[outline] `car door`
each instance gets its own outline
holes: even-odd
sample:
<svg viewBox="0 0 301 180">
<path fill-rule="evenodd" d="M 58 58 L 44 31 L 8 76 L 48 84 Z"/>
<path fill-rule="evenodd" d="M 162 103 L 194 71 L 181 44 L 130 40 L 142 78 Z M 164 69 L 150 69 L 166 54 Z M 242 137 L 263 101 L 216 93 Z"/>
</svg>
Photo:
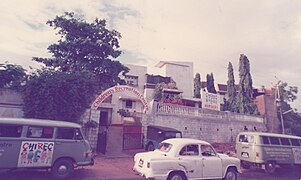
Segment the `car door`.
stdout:
<svg viewBox="0 0 301 180">
<path fill-rule="evenodd" d="M 203 179 L 204 178 L 221 178 L 222 176 L 222 163 L 221 159 L 217 154 L 214 149 L 210 145 L 204 144 L 205 145 L 201 145 L 202 164 L 203 165 L 202 170 Z"/>
<path fill-rule="evenodd" d="M 180 165 L 184 167 L 187 173 L 187 177 L 190 178 L 201 178 L 202 176 L 202 159 L 200 155 L 199 146 L 198 144 L 192 144 L 184 146 L 180 151 L 179 154 Z"/>
</svg>

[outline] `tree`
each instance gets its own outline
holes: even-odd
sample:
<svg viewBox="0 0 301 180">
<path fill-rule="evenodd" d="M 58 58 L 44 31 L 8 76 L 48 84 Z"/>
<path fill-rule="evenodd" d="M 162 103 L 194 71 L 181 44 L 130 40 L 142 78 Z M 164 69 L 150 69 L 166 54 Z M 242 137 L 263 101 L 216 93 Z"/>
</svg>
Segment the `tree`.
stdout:
<svg viewBox="0 0 301 180">
<path fill-rule="evenodd" d="M 23 93 L 24 99 L 24 116 L 28 118 L 32 118 L 47 119 L 69 121 L 78 122 L 80 118 L 85 111 L 90 105 L 92 100 L 93 99 L 97 89 L 95 80 L 87 73 L 74 73 L 66 74 L 68 73 L 50 71 L 44 70 L 31 75 L 26 85 Z"/>
<path fill-rule="evenodd" d="M 288 83 L 280 81 L 277 84 L 276 91 L 279 90 L 279 97 L 276 98 L 279 100 L 278 113 L 279 120 L 281 115 L 280 113 L 282 113 L 285 128 L 289 128 L 293 134 L 301 136 L 301 117 L 297 112 L 297 110 L 292 108 L 289 102 L 293 102 L 297 99 L 298 87 L 294 86 L 288 86 Z M 283 114 L 283 113 L 284 112 L 289 112 L 285 114 Z"/>
<path fill-rule="evenodd" d="M 161 102 L 166 102 L 166 101 L 174 103 L 181 104 L 182 102 L 182 96 L 178 94 L 174 94 L 166 93 L 163 92 L 164 89 L 177 89 L 175 81 L 171 79 L 171 82 L 169 83 L 163 83 L 165 82 L 158 83 L 156 84 L 153 96 L 154 101 Z"/>
<path fill-rule="evenodd" d="M 45 66 L 58 71 L 70 73 L 81 72 L 91 72 L 97 81 L 97 83 L 102 90 L 115 85 L 121 82 L 119 75 L 121 73 L 125 74 L 129 70 L 119 62 L 111 59 L 117 58 L 121 53 L 118 41 L 121 37 L 120 33 L 115 30 L 108 30 L 106 27 L 106 20 L 96 18 L 94 22 L 89 23 L 80 18 L 76 18 L 73 13 L 65 12 L 65 14 L 61 16 L 56 16 L 56 18 L 47 22 L 48 25 L 58 31 L 57 35 L 60 35 L 60 39 L 57 43 L 49 45 L 48 50 L 52 55 L 52 58 L 43 58 L 33 57 L 34 61 L 40 62 L 45 64 Z"/>
<path fill-rule="evenodd" d="M 234 73 L 232 64 L 233 63 L 229 62 L 228 67 L 228 76 L 227 87 L 227 91 L 228 99 L 227 99 L 225 104 L 226 106 L 226 110 L 228 110 L 232 112 L 237 112 L 237 95 L 235 85 Z"/>
<path fill-rule="evenodd" d="M 200 94 L 201 86 L 201 77 L 199 73 L 196 73 L 194 80 L 194 98 L 201 98 L 201 92 Z"/>
<path fill-rule="evenodd" d="M 214 81 L 214 77 L 212 72 L 211 74 L 207 74 L 206 78 L 207 82 L 207 90 L 208 92 L 216 94 L 217 92 L 215 88 Z"/>
<path fill-rule="evenodd" d="M 238 109 L 240 113 L 245 114 L 256 114 L 257 112 L 256 106 L 253 100 L 253 95 L 252 78 L 250 72 L 250 64 L 248 58 L 243 54 L 240 55 L 239 66 L 239 74 L 240 80 L 239 85 L 238 104 Z"/>
<path fill-rule="evenodd" d="M 27 77 L 26 73 L 25 73 L 26 71 L 22 66 L 8 63 L 8 62 L 3 63 L 5 64 L 0 64 L 0 88 L 4 88 L 11 89 L 19 91 L 21 90 L 21 88 L 25 82 Z"/>
<path fill-rule="evenodd" d="M 288 102 L 293 102 L 297 99 L 298 87 L 296 86 L 288 86 L 288 83 L 280 81 L 279 82 L 278 86 L 280 95 L 281 101 Z"/>
</svg>

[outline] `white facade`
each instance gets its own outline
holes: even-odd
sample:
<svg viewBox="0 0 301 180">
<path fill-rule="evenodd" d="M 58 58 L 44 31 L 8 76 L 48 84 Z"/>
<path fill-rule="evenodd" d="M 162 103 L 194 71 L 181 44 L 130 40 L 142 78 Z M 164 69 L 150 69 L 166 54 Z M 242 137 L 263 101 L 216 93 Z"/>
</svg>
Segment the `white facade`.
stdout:
<svg viewBox="0 0 301 180">
<path fill-rule="evenodd" d="M 102 108 L 112 108 L 112 120 L 111 124 L 124 124 L 123 120 L 118 112 L 118 110 L 123 109 L 130 112 L 131 113 L 136 112 L 141 113 L 145 110 L 143 104 L 137 95 L 134 94 L 127 91 L 122 91 L 120 92 L 116 92 L 112 94 L 112 98 L 111 103 L 103 103 L 99 106 Z M 144 86 L 146 82 L 146 77 L 147 67 L 143 66 L 134 65 L 126 64 L 125 66 L 129 68 L 129 71 L 124 79 L 127 83 L 127 85 L 132 87 L 136 89 L 143 95 L 144 93 Z"/>
<path fill-rule="evenodd" d="M 171 77 L 176 83 L 178 89 L 183 92 L 183 96 L 186 97 L 193 97 L 193 78 L 194 80 L 193 73 L 193 63 L 191 62 L 186 62 L 166 61 L 160 61 L 156 66 L 160 68 L 163 68 L 161 67 L 165 66 L 165 76 L 167 77 Z"/>
<path fill-rule="evenodd" d="M 139 90 L 139 92 L 143 93 L 144 89 L 144 86 L 146 82 L 146 79 L 147 67 L 143 66 L 134 65 L 128 64 L 126 64 L 124 65 L 130 69 L 128 73 L 127 72 L 127 76 L 134 76 L 138 77 L 138 82 L 137 86 L 132 86 L 135 87 Z"/>
</svg>

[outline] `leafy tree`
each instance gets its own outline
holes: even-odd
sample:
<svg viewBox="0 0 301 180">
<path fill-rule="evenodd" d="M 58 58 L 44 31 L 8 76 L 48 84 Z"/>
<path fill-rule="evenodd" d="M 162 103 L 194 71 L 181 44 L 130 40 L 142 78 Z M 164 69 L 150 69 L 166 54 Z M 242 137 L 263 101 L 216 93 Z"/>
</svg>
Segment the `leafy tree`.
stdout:
<svg viewBox="0 0 301 180">
<path fill-rule="evenodd" d="M 178 89 L 174 80 L 173 82 L 172 78 L 170 83 L 164 83 L 164 82 L 156 84 L 153 96 L 154 101 L 160 102 L 161 101 L 163 102 L 167 100 L 168 101 L 174 102 L 178 102 L 180 103 L 182 98 L 181 95 L 175 94 L 162 93 L 164 89 Z"/>
<path fill-rule="evenodd" d="M 278 116 L 280 120 L 280 109 L 282 113 L 285 112 L 289 112 L 285 114 L 281 114 L 283 115 L 284 125 L 285 128 L 290 128 L 293 134 L 301 136 L 301 117 L 297 112 L 297 110 L 291 107 L 290 102 L 294 102 L 297 99 L 298 87 L 294 86 L 288 86 L 288 83 L 280 81 L 279 81 L 276 88 L 279 88 L 279 92 L 280 97 L 278 97 L 280 105 L 278 111 Z M 276 90 L 277 91 L 278 89 L 276 89 Z"/>
<path fill-rule="evenodd" d="M 7 62 L 3 63 L 5 64 L 0 64 L 0 88 L 6 88 L 15 90 L 20 91 L 22 86 L 25 83 L 27 76 L 25 72 L 27 71 L 21 67 L 23 66 L 11 64 Z"/>
<path fill-rule="evenodd" d="M 288 102 L 293 102 L 297 99 L 298 87 L 296 86 L 288 86 L 288 83 L 280 81 L 279 80 L 278 88 L 279 86 L 279 90 L 281 101 Z"/>
<path fill-rule="evenodd" d="M 111 59 L 117 58 L 121 53 L 118 41 L 121 37 L 120 33 L 115 30 L 108 30 L 106 27 L 106 20 L 96 18 L 91 24 L 82 19 L 74 16 L 74 13 L 65 12 L 65 14 L 61 16 L 56 16 L 56 18 L 47 22 L 48 25 L 58 31 L 58 35 L 60 35 L 60 39 L 57 43 L 49 45 L 48 50 L 52 55 L 52 58 L 44 58 L 34 57 L 33 60 L 39 62 L 44 63 L 46 67 L 48 67 L 58 71 L 70 73 L 81 72 L 91 72 L 98 81 L 99 88 L 104 89 L 115 85 L 121 82 L 118 74 L 128 72 L 128 69 L 119 62 Z"/>
<path fill-rule="evenodd" d="M 240 113 L 245 114 L 257 114 L 257 111 L 256 106 L 253 100 L 253 95 L 252 78 L 250 72 L 250 66 L 248 58 L 244 55 L 242 54 L 240 55 L 239 66 L 239 74 L 240 80 L 239 85 L 238 104 L 238 109 Z"/>
<path fill-rule="evenodd" d="M 199 73 L 196 73 L 194 80 L 194 98 L 201 98 L 201 92 L 200 94 L 201 86 L 201 77 Z"/>
<path fill-rule="evenodd" d="M 216 94 L 217 92 L 215 88 L 214 81 L 214 77 L 212 72 L 211 74 L 207 74 L 206 78 L 207 82 L 207 90 L 208 92 Z"/>
<path fill-rule="evenodd" d="M 44 70 L 31 75 L 26 85 L 23 93 L 24 99 L 24 116 L 28 118 L 50 119 L 57 120 L 70 121 L 77 122 L 81 116 L 90 104 L 95 93 L 96 89 L 96 83 L 94 79 L 87 73 L 71 73 L 69 74 L 61 72 L 48 71 Z"/>
<path fill-rule="evenodd" d="M 235 81 L 234 76 L 233 67 L 231 62 L 229 62 L 228 67 L 228 76 L 227 87 L 227 91 L 228 99 L 227 99 L 225 104 L 226 106 L 226 110 L 228 110 L 232 112 L 237 112 L 237 95 L 235 85 Z"/>
</svg>

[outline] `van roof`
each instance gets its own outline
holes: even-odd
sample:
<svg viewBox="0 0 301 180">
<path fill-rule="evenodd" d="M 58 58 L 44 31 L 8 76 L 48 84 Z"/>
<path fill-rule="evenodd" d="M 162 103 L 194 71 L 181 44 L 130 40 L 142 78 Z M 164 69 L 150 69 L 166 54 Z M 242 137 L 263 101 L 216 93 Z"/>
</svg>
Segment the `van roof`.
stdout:
<svg viewBox="0 0 301 180">
<path fill-rule="evenodd" d="M 237 135 L 244 135 L 242 134 L 248 135 L 252 135 L 267 136 L 277 137 L 288 138 L 294 138 L 301 139 L 301 137 L 297 136 L 282 134 L 273 133 L 261 132 L 242 132 Z"/>
<path fill-rule="evenodd" d="M 80 124 L 63 121 L 48 120 L 44 119 L 35 119 L 17 118 L 0 118 L 0 124 L 13 124 L 26 125 L 43 126 L 61 127 L 65 127 L 80 128 L 81 126 Z"/>
</svg>

